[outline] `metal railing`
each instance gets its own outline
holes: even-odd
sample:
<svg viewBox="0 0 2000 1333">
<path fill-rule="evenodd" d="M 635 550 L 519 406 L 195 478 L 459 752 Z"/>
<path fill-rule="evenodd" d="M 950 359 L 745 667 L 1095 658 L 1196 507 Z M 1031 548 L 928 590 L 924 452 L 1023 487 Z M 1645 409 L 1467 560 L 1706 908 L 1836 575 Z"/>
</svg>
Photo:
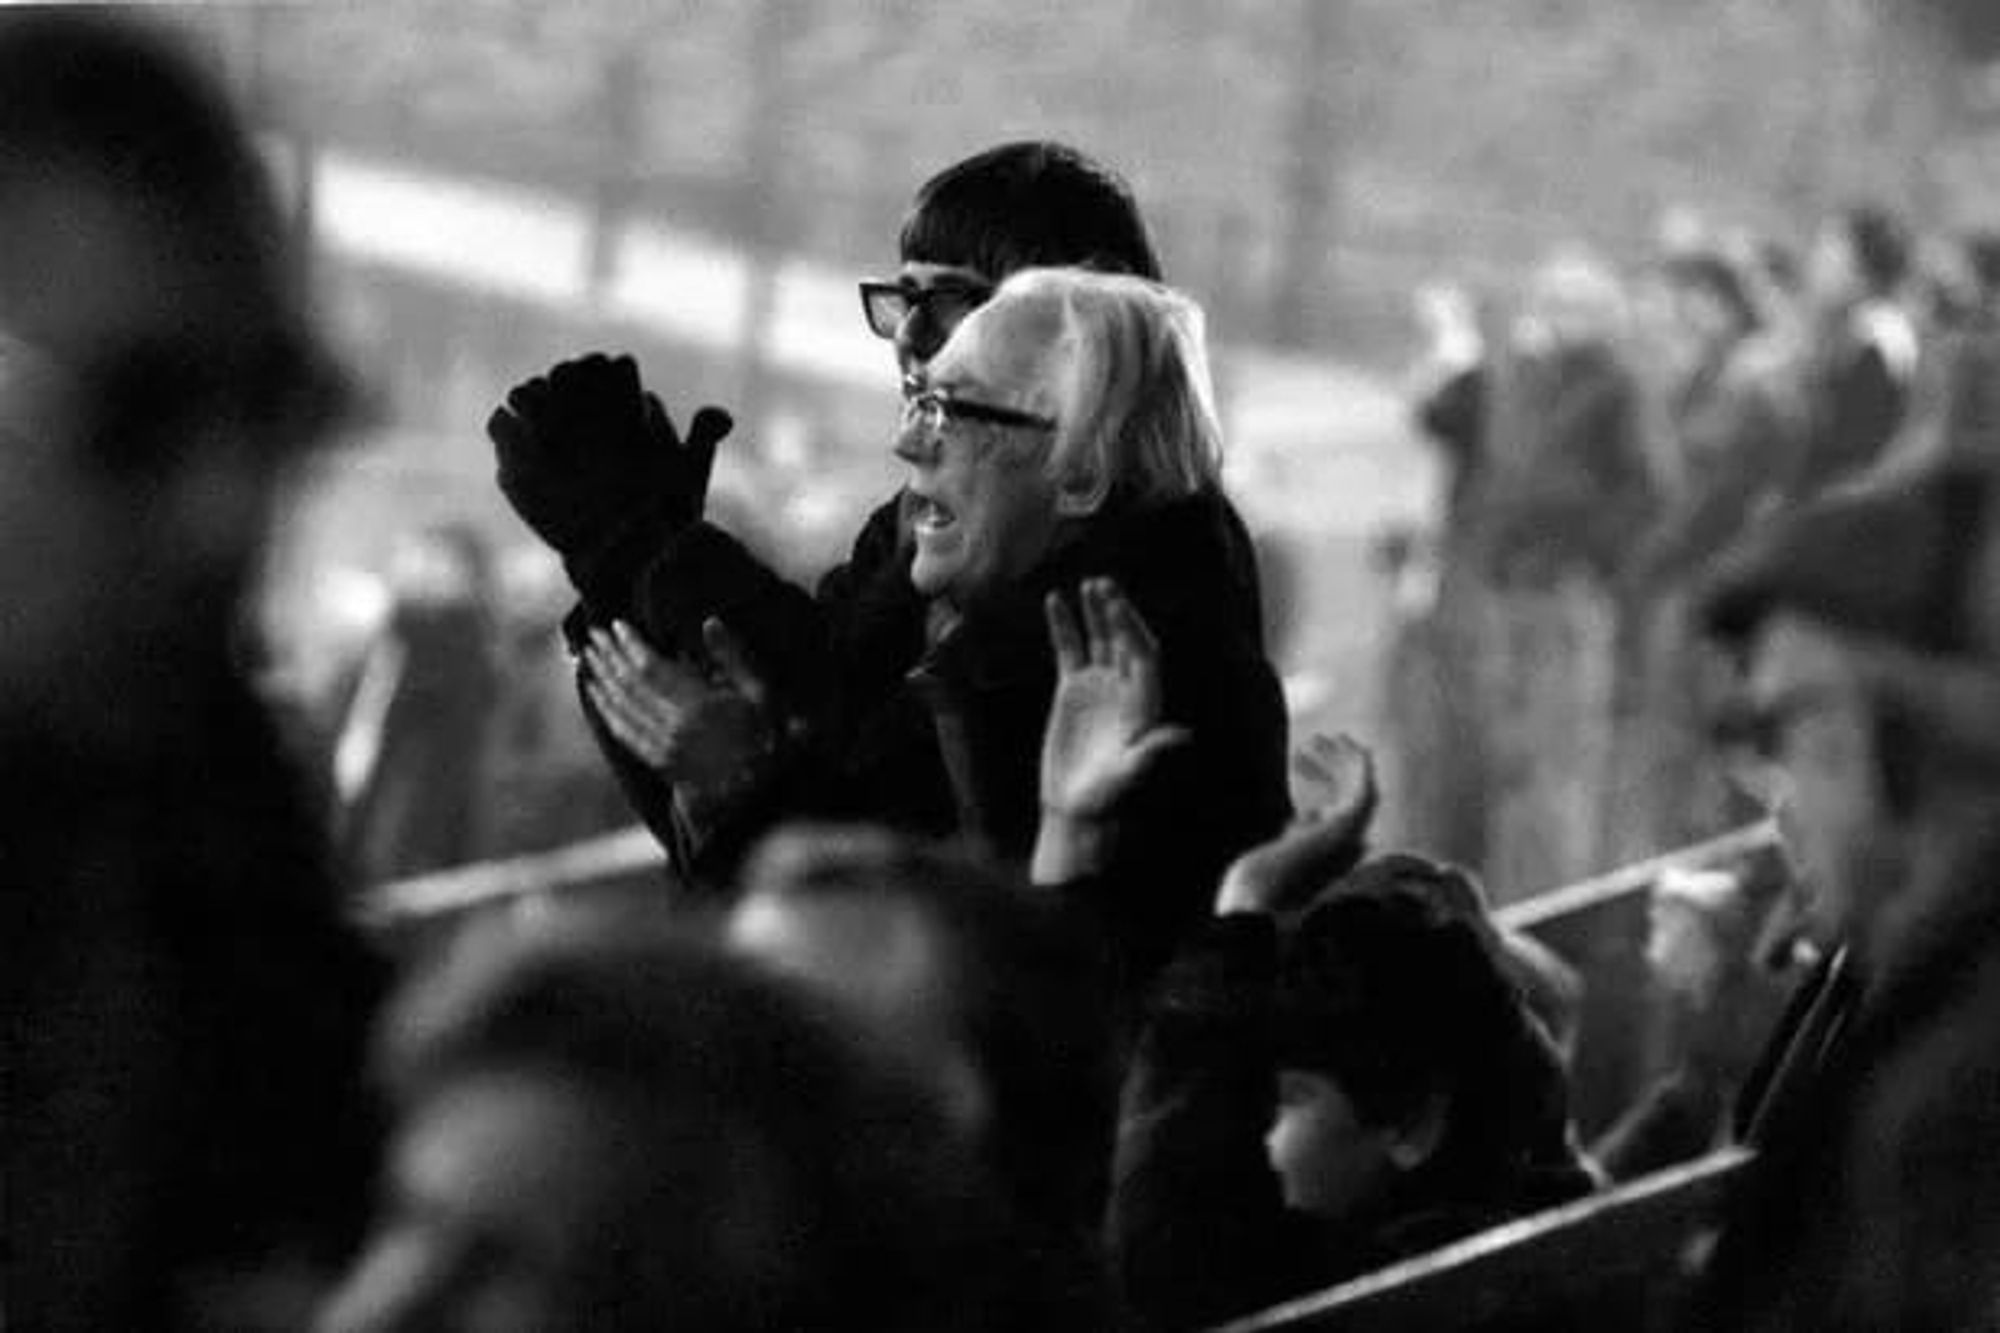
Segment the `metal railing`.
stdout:
<svg viewBox="0 0 2000 1333">
<path fill-rule="evenodd" d="M 652 832 L 637 825 L 550 851 L 485 862 L 393 881 L 374 888 L 363 897 L 357 916 L 369 928 L 391 929 L 545 894 L 556 894 L 650 872 L 667 874 L 666 858 Z"/>
</svg>

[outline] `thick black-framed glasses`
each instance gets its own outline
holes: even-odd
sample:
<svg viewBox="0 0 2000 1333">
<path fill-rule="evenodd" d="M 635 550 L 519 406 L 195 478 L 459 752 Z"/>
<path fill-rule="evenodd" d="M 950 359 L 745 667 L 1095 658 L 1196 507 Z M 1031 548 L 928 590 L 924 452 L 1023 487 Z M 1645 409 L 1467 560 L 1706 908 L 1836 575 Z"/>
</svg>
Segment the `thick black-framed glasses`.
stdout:
<svg viewBox="0 0 2000 1333">
<path fill-rule="evenodd" d="M 951 421 L 971 422 L 1043 431 L 1054 431 L 1058 424 L 1053 418 L 951 396 L 938 391 L 926 390 L 906 396 L 903 409 L 904 421 L 919 423 L 930 434 L 938 434 Z"/>
<path fill-rule="evenodd" d="M 924 310 L 937 320 L 963 316 L 985 302 L 992 295 L 992 285 L 963 280 L 949 280 L 923 287 L 908 279 L 895 281 L 872 280 L 860 282 L 859 288 L 865 319 L 871 332 L 884 339 L 894 339 L 901 324 L 913 311 Z"/>
</svg>

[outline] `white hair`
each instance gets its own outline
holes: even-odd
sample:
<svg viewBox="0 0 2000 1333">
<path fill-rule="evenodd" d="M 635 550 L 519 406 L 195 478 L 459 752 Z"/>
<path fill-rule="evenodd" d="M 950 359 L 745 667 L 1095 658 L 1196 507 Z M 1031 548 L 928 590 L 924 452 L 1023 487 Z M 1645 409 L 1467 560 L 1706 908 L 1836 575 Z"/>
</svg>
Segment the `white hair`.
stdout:
<svg viewBox="0 0 2000 1333">
<path fill-rule="evenodd" d="M 1038 406 L 1058 422 L 1045 459 L 1063 512 L 1072 517 L 1096 513 L 1108 503 L 1146 504 L 1189 495 L 1219 483 L 1223 442 L 1206 351 L 1204 316 L 1198 304 L 1178 291 L 1144 278 L 1072 268 L 1024 269 L 1010 276 L 975 317 L 1023 319 L 1047 343 L 1040 350 Z"/>
</svg>

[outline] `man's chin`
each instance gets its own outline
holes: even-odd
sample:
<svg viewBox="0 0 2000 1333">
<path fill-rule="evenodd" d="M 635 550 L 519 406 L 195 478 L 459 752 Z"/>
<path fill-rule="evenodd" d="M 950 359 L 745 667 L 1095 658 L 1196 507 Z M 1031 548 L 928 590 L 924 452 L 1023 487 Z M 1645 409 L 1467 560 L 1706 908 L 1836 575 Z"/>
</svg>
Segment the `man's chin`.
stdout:
<svg viewBox="0 0 2000 1333">
<path fill-rule="evenodd" d="M 943 594 L 948 586 L 949 581 L 944 572 L 934 568 L 920 552 L 912 562 L 910 570 L 910 582 L 920 595 L 927 598 L 935 598 Z"/>
</svg>

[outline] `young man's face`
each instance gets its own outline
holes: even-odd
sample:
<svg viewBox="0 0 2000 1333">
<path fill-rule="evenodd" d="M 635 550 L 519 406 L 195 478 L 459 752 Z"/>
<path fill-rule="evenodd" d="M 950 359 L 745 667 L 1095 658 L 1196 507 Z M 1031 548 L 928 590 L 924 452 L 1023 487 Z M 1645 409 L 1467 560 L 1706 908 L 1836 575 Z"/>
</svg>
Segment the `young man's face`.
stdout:
<svg viewBox="0 0 2000 1333">
<path fill-rule="evenodd" d="M 1884 800 L 1873 713 L 1860 682 L 1853 654 L 1838 633 L 1807 617 L 1777 612 L 1754 645 L 1747 702 L 1770 739 L 1759 773 L 1744 783 L 1773 809 L 1787 852 L 1799 873 L 1794 877 L 1810 932 L 1819 944 L 1830 945 L 1864 936 L 1896 882 L 1897 826 Z"/>
<path fill-rule="evenodd" d="M 899 270 L 898 281 L 918 295 L 895 330 L 893 341 L 901 376 L 906 382 L 934 357 L 963 319 L 986 300 L 1003 275 L 987 275 L 969 267 L 907 260 Z"/>
<path fill-rule="evenodd" d="M 1278 1106 L 1265 1140 L 1268 1161 L 1279 1178 L 1287 1208 L 1336 1221 L 1356 1216 L 1377 1200 L 1399 1172 L 1390 1155 L 1393 1130 L 1365 1124 L 1340 1083 L 1328 1074 L 1286 1067 L 1278 1072 Z"/>
</svg>

